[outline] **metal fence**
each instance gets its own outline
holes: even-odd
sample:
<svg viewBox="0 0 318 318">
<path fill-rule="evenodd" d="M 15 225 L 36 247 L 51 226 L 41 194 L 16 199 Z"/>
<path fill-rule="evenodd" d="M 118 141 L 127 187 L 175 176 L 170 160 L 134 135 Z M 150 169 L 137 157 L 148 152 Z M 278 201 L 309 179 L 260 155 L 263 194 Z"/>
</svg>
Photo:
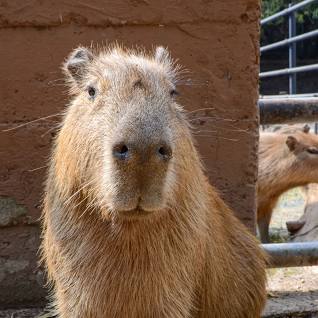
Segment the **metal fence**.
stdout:
<svg viewBox="0 0 318 318">
<path fill-rule="evenodd" d="M 296 19 L 295 15 L 297 11 L 301 9 L 310 4 L 314 3 L 318 4 L 318 0 L 306 0 L 294 5 L 290 4 L 288 8 L 262 20 L 261 21 L 261 27 L 272 21 L 276 19 L 281 17 L 288 16 L 288 23 L 289 34 L 287 39 L 280 41 L 261 47 L 260 50 L 261 53 L 278 48 L 286 46 L 289 46 L 289 68 L 260 73 L 260 79 L 276 76 L 285 75 L 289 75 L 289 94 L 297 94 L 297 80 L 296 73 L 314 71 L 318 70 L 318 64 L 314 64 L 303 66 L 297 67 L 297 42 L 303 41 L 313 37 L 318 36 L 318 30 L 316 30 L 299 35 L 296 35 Z"/>
<path fill-rule="evenodd" d="M 294 5 L 290 4 L 288 8 L 262 20 L 261 27 L 278 18 L 287 16 L 289 24 L 288 28 L 289 32 L 287 39 L 263 46 L 260 49 L 261 53 L 286 46 L 289 46 L 289 67 L 285 69 L 274 70 L 260 73 L 259 78 L 263 79 L 276 76 L 289 75 L 289 95 L 263 96 L 259 99 L 260 117 L 260 123 L 264 125 L 267 124 L 279 124 L 303 122 L 318 122 L 318 94 L 301 94 L 297 95 L 297 73 L 303 72 L 318 71 L 318 63 L 304 66 L 297 66 L 297 43 L 313 37 L 318 36 L 318 30 L 311 31 L 300 35 L 296 35 L 296 22 L 295 13 L 306 6 L 314 3 L 318 4 L 318 0 L 306 0 Z M 302 243 L 272 244 L 262 244 L 263 248 L 270 257 L 268 267 L 277 267 L 300 266 L 318 265 L 318 241 L 314 242 Z"/>
<path fill-rule="evenodd" d="M 285 40 L 266 45 L 260 48 L 261 54 L 268 51 L 286 46 L 289 46 L 289 67 L 284 69 L 275 70 L 263 72 L 259 74 L 260 79 L 265 79 L 278 76 L 289 75 L 289 94 L 293 94 L 296 100 L 294 101 L 299 107 L 304 109 L 292 118 L 290 117 L 291 109 L 285 111 L 283 107 L 288 107 L 288 104 L 292 102 L 290 97 L 283 97 L 279 95 L 275 96 L 271 96 L 271 100 L 270 102 L 266 96 L 261 96 L 259 103 L 262 115 L 267 114 L 266 118 L 261 116 L 261 124 L 276 124 L 308 122 L 318 122 L 318 101 L 317 94 L 308 94 L 297 97 L 297 73 L 304 72 L 318 71 L 318 63 L 304 66 L 297 66 L 297 43 L 313 37 L 318 36 L 318 30 L 314 30 L 300 35 L 296 35 L 296 19 L 295 15 L 297 11 L 312 3 L 318 4 L 318 0 L 306 0 L 294 5 L 290 4 L 288 8 L 262 20 L 261 21 L 261 27 L 278 18 L 287 16 L 289 24 L 289 32 L 288 36 Z M 315 128 L 316 134 L 318 127 L 316 123 Z M 264 107 L 269 104 L 272 107 Z M 285 106 L 281 105 L 284 100 Z M 275 120 L 272 122 L 268 121 Z"/>
</svg>

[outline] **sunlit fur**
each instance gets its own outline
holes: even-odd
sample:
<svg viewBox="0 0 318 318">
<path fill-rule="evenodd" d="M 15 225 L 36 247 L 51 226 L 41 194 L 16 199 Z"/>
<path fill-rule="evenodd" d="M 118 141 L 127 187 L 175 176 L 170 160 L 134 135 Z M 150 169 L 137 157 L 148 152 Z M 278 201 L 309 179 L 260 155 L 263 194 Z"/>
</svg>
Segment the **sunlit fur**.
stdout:
<svg viewBox="0 0 318 318">
<path fill-rule="evenodd" d="M 288 128 L 279 133 L 264 133 L 260 134 L 259 153 L 258 194 L 258 224 L 262 242 L 269 242 L 268 230 L 273 210 L 281 194 L 292 188 L 312 183 L 318 182 L 318 136 L 301 130 Z M 288 140 L 292 140 L 294 149 L 288 148 Z M 308 149 L 317 149 L 317 154 L 308 153 Z"/>
<path fill-rule="evenodd" d="M 43 238 L 42 253 L 52 287 L 53 304 L 59 318 L 99 318 L 114 317 L 147 318 L 151 317 L 170 318 L 202 317 L 227 318 L 259 318 L 265 301 L 265 259 L 254 238 L 233 215 L 204 175 L 185 115 L 180 107 L 169 94 L 170 89 L 175 89 L 177 73 L 174 65 L 165 49 L 159 47 L 153 55 L 114 47 L 110 49 L 90 53 L 90 58 L 71 77 L 69 64 L 78 51 L 73 52 L 64 67 L 74 97 L 66 111 L 64 119 L 54 145 L 47 182 L 43 220 Z M 117 135 L 134 137 L 142 133 L 135 141 L 142 141 L 164 133 L 172 144 L 173 157 L 165 168 L 155 167 L 163 173 L 157 173 L 145 164 L 142 170 L 135 162 L 127 171 L 116 168 L 109 149 Z M 117 200 L 118 196 L 132 208 L 136 190 L 134 178 L 139 178 L 134 170 L 149 172 L 143 177 L 148 186 L 141 194 L 152 208 L 149 214 L 140 216 L 132 210 L 132 218 L 121 215 L 122 203 Z M 94 85 L 99 89 L 95 101 L 88 98 L 87 85 Z"/>
</svg>

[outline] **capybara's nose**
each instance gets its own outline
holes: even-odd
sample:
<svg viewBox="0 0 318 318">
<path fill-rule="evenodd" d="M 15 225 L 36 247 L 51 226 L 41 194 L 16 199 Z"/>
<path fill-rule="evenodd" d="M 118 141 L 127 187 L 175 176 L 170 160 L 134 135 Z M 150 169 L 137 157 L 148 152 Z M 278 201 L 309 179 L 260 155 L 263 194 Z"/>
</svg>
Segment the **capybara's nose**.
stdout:
<svg viewBox="0 0 318 318">
<path fill-rule="evenodd" d="M 118 142 L 113 147 L 113 155 L 116 159 L 128 161 L 128 160 L 133 158 L 136 155 L 144 159 L 149 160 L 156 158 L 162 161 L 169 161 L 172 157 L 172 150 L 171 146 L 166 143 L 153 144 L 147 145 L 146 144 L 140 145 L 129 144 L 125 142 Z"/>
</svg>

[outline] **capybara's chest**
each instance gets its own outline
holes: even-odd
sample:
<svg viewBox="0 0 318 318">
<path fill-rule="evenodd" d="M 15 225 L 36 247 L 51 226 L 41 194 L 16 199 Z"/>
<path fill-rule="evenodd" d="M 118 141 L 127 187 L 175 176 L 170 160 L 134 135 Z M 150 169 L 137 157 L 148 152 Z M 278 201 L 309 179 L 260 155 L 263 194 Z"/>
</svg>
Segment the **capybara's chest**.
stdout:
<svg viewBox="0 0 318 318">
<path fill-rule="evenodd" d="M 202 247 L 187 243 L 186 237 L 181 245 L 168 234 L 155 238 L 144 233 L 144 238 L 141 234 L 138 239 L 122 239 L 120 234 L 116 239 L 108 237 L 109 233 L 105 233 L 103 238 L 93 241 L 91 237 L 82 236 L 69 241 L 73 245 L 77 242 L 79 247 L 74 255 L 67 255 L 68 262 L 61 264 L 57 279 L 67 291 L 65 295 L 67 303 L 74 303 L 74 318 L 79 313 L 85 313 L 85 317 L 167 317 L 176 318 L 186 317 L 195 309 L 197 290 L 200 278 L 198 273 L 202 272 L 202 258 L 197 256 Z M 73 276 L 65 273 L 78 273 Z M 68 250 L 66 245 L 64 251 Z"/>
</svg>

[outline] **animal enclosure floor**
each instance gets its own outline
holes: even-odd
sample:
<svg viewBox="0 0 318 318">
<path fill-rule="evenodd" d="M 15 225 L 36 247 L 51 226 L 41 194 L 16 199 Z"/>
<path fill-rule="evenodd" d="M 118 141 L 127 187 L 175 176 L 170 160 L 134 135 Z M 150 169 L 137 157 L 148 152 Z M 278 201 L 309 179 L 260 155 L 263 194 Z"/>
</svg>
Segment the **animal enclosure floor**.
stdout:
<svg viewBox="0 0 318 318">
<path fill-rule="evenodd" d="M 310 267 L 298 267 L 290 268 L 272 269 L 268 270 L 268 301 L 264 316 L 265 317 L 278 317 L 299 317 L 318 318 L 318 266 L 314 266 Z"/>
<path fill-rule="evenodd" d="M 43 311 L 40 309 L 22 309 L 18 310 L 13 309 L 9 310 L 0 311 L 0 318 L 33 318 L 40 314 Z"/>
<path fill-rule="evenodd" d="M 280 199 L 277 206 L 274 210 L 270 226 L 270 234 L 272 242 L 278 242 L 276 243 L 285 242 L 288 238 L 288 232 L 286 226 L 286 221 L 290 221 L 297 220 L 301 217 L 304 211 L 305 203 L 305 195 L 300 188 L 295 188 L 285 193 Z"/>
<path fill-rule="evenodd" d="M 274 269 L 268 270 L 268 301 L 264 316 L 265 318 L 295 317 L 318 318 L 318 265 L 311 267 L 301 267 Z M 284 242 L 288 240 L 288 232 L 286 228 L 286 221 L 297 220 L 304 213 L 305 196 L 300 187 L 289 191 L 283 195 L 274 211 L 272 221 L 270 227 L 270 231 L 272 242 Z"/>
</svg>

